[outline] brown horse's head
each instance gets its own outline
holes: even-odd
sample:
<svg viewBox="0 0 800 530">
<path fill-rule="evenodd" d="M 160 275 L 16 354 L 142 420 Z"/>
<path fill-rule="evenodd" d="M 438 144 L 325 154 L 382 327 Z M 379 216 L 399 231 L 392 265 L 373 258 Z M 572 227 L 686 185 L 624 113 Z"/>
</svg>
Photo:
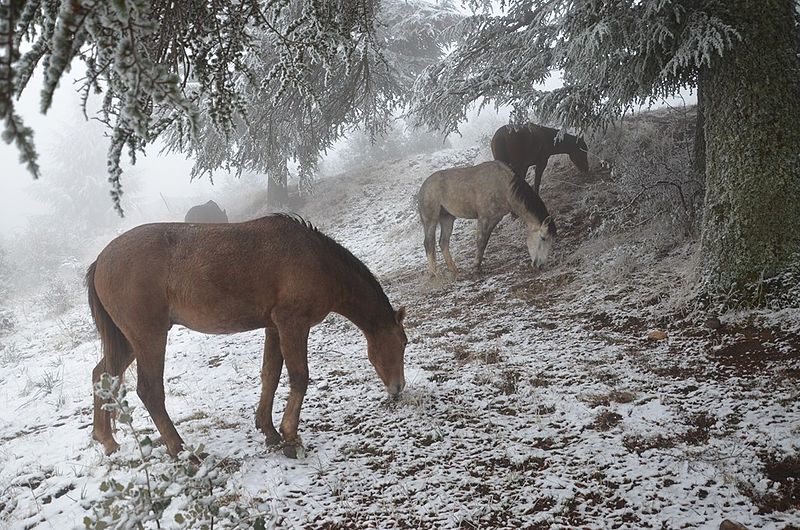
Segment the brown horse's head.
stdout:
<svg viewBox="0 0 800 530">
<path fill-rule="evenodd" d="M 406 313 L 405 308 L 402 307 L 394 313 L 393 322 L 380 328 L 372 334 L 367 336 L 368 346 L 368 358 L 373 365 L 377 373 L 385 385 L 388 393 L 393 397 L 398 395 L 403 389 L 405 385 L 404 370 L 404 351 L 408 341 L 404 330 L 403 323 Z"/>
<path fill-rule="evenodd" d="M 577 149 L 569 153 L 569 156 L 574 165 L 581 171 L 585 173 L 589 173 L 588 150 L 587 143 L 581 138 L 577 138 L 576 143 Z"/>
</svg>

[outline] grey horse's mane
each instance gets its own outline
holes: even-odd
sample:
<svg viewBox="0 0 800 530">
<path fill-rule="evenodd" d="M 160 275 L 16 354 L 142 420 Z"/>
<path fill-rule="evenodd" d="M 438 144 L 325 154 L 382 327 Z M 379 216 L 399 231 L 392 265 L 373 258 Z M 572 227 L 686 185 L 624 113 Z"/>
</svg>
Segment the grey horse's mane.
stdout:
<svg viewBox="0 0 800 530">
<path fill-rule="evenodd" d="M 513 196 L 523 204 L 527 211 L 534 215 L 541 223 L 550 216 L 544 203 L 541 198 L 532 188 L 525 179 L 513 173 L 511 187 Z M 550 218 L 548 234 L 552 236 L 556 236 L 556 229 L 555 222 Z"/>
</svg>

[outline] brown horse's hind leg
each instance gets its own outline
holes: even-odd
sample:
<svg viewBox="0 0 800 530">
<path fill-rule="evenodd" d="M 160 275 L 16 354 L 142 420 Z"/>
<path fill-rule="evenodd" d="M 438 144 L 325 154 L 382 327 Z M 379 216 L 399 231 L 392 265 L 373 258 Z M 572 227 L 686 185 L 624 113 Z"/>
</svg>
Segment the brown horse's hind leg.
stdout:
<svg viewBox="0 0 800 530">
<path fill-rule="evenodd" d="M 302 448 L 301 441 L 297 433 L 299 422 L 300 411 L 308 383 L 307 345 L 309 330 L 308 326 L 299 325 L 288 318 L 279 323 L 280 345 L 289 378 L 290 391 L 280 428 L 284 441 L 284 454 L 292 459 L 298 456 L 297 450 Z"/>
<path fill-rule="evenodd" d="M 457 275 L 459 271 L 451 255 L 449 245 L 454 225 L 455 217 L 449 214 L 442 213 L 440 216 L 439 221 L 441 232 L 439 241 L 443 256 L 448 267 L 453 274 Z"/>
<path fill-rule="evenodd" d="M 138 338 L 130 341 L 136 354 L 138 379 L 137 386 L 137 393 L 151 416 L 171 456 L 177 456 L 183 448 L 183 442 L 165 408 L 165 396 L 163 380 L 167 330 L 155 331 L 146 338 Z"/>
<path fill-rule="evenodd" d="M 108 455 L 118 450 L 119 445 L 114 438 L 112 430 L 111 421 L 114 413 L 102 409 L 103 404 L 107 402 L 95 394 L 94 395 L 93 431 L 91 436 L 103 445 L 105 453 Z M 92 374 L 93 390 L 95 384 L 99 382 L 103 373 L 108 373 L 112 376 L 121 377 L 123 373 L 133 360 L 133 355 L 129 350 L 116 352 L 118 354 L 113 358 L 109 358 L 108 354 L 101 359 L 93 370 Z"/>
<path fill-rule="evenodd" d="M 267 329 L 261 373 L 262 390 L 255 418 L 256 427 L 266 435 L 266 445 L 275 445 L 281 443 L 281 437 L 274 426 L 272 416 L 274 397 L 279 381 L 283 364 L 283 359 L 278 331 Z"/>
</svg>

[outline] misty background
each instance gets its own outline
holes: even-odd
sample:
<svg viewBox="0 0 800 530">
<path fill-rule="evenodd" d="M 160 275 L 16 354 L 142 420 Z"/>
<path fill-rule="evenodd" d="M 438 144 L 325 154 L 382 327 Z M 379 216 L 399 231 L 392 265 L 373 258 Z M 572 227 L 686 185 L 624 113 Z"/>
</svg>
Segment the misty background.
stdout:
<svg viewBox="0 0 800 530">
<path fill-rule="evenodd" d="M 3 189 L 0 202 L 0 306 L 16 295 L 42 291 L 63 292 L 64 297 L 79 296 L 85 267 L 114 236 L 136 225 L 148 222 L 182 221 L 189 207 L 213 199 L 226 209 L 232 223 L 269 213 L 266 203 L 267 175 L 217 172 L 211 177 L 190 178 L 193 161 L 180 153 L 163 153 L 161 141 L 151 144 L 132 166 L 125 153 L 122 206 L 126 215 L 122 219 L 112 207 L 106 162 L 109 142 L 103 125 L 94 119 L 86 120 L 81 110 L 79 96 L 71 82 L 58 87 L 51 110 L 46 115 L 40 114 L 39 91 L 27 90 L 17 104 L 17 110 L 35 133 L 35 141 L 40 153 L 41 179 L 35 180 L 20 162 L 17 146 L 0 143 L 0 165 L 3 169 Z M 508 122 L 509 111 L 488 106 L 480 111 L 473 109 L 457 134 L 444 138 L 440 133 L 411 129 L 401 118 L 395 122 L 386 136 L 372 139 L 357 130 L 341 140 L 320 160 L 316 177 L 320 179 L 358 167 L 368 167 L 379 162 L 452 147 L 481 146 L 487 151 L 491 136 L 498 127 Z M 679 97 L 656 106 L 693 104 L 696 100 L 689 90 Z M 550 89 L 561 85 L 560 76 L 553 76 L 542 88 Z M 42 77 L 40 71 L 31 81 L 31 86 L 41 86 Z M 90 117 L 99 103 L 90 101 L 87 110 Z M 290 174 L 289 185 L 291 191 L 294 177 Z"/>
</svg>

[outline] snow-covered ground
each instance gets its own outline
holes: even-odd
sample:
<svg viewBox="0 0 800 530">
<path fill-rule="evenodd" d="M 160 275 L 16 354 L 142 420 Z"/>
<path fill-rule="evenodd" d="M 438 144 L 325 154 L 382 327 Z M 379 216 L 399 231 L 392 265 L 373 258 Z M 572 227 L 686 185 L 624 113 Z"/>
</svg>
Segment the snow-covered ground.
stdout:
<svg viewBox="0 0 800 530">
<path fill-rule="evenodd" d="M 560 238 L 551 263 L 540 272 L 529 267 L 522 224 L 509 217 L 500 224 L 489 243 L 482 277 L 470 273 L 474 250 L 473 221 L 457 220 L 452 246 L 464 277 L 428 279 L 413 196 L 424 178 L 437 169 L 486 160 L 486 148 L 447 150 L 382 164 L 323 181 L 298 212 L 360 257 L 378 277 L 394 306 L 407 306 L 406 391 L 398 402 L 389 401 L 366 356 L 364 336 L 346 320 L 334 314 L 312 331 L 309 347 L 311 381 L 301 415 L 300 429 L 307 456 L 293 461 L 266 447 L 254 424 L 264 332 L 212 337 L 176 327 L 170 333 L 166 366 L 167 407 L 187 444 L 200 445 L 218 463 L 214 494 L 219 506 L 245 510 L 244 522 L 284 528 L 717 528 L 726 517 L 752 528 L 797 528 L 800 524 L 798 472 L 800 444 L 800 317 L 794 312 L 723 316 L 719 331 L 702 326 L 706 315 L 679 312 L 695 247 L 686 242 L 660 247 L 658 234 L 640 230 L 616 235 L 596 230 L 597 219 L 590 216 L 607 174 L 583 177 L 564 160 L 554 160 L 543 181 L 542 195 L 557 221 Z M 120 452 L 108 458 L 91 439 L 90 373 L 100 354 L 87 307 L 82 298 L 72 310 L 54 318 L 32 303 L 13 307 L 18 322 L 14 332 L 0 339 L 0 528 L 82 528 L 84 517 L 103 509 L 101 485 L 110 475 L 122 483 L 143 483 L 134 435 L 119 425 Z M 134 429 L 157 440 L 148 468 L 156 475 L 176 467 L 160 446 L 150 418 L 131 391 Z M 284 374 L 276 399 L 275 417 L 282 413 L 288 389 Z M 666 340 L 647 340 L 652 329 L 666 330 Z M 170 515 L 172 506 L 160 522 L 163 527 L 179 525 Z M 220 516 L 214 528 L 230 526 L 235 518 Z M 132 370 L 126 380 L 134 388 Z"/>
</svg>

